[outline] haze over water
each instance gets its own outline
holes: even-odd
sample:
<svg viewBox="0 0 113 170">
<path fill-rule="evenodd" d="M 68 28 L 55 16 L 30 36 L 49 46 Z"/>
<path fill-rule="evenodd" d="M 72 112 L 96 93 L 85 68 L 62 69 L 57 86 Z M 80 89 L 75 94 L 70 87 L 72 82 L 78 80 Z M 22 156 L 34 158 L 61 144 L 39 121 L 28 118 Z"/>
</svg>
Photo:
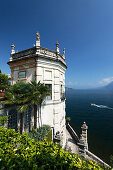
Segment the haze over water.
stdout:
<svg viewBox="0 0 113 170">
<path fill-rule="evenodd" d="M 113 105 L 113 91 L 101 90 L 76 90 L 71 89 L 66 90 L 66 110 L 67 116 L 71 116 L 71 125 L 77 133 L 79 137 L 81 133 L 81 126 L 84 121 L 85 121 L 88 126 L 88 141 L 89 151 L 93 152 L 95 154 L 106 162 L 109 163 L 109 158 L 112 153 L 113 156 L 113 109 L 112 111 Z M 96 107 L 99 106 L 101 105 L 104 107 Z M 93 104 L 95 105 L 90 105 Z"/>
</svg>

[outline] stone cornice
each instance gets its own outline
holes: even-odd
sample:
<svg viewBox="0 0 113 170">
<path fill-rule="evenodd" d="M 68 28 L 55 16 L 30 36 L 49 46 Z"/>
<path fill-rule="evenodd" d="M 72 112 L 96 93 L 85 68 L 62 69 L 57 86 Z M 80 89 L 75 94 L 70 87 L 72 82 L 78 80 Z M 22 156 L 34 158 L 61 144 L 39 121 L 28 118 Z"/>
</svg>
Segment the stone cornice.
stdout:
<svg viewBox="0 0 113 170">
<path fill-rule="evenodd" d="M 39 57 L 44 58 L 46 59 L 60 62 L 66 69 L 67 67 L 65 63 L 65 59 L 59 54 L 58 54 L 54 51 L 47 49 L 48 48 L 38 47 L 38 49 L 35 45 L 35 47 L 24 50 L 11 55 L 12 57 L 12 61 L 10 61 L 8 62 L 9 66 L 10 64 L 15 62 L 16 61 L 24 60 L 30 58 L 35 58 Z"/>
<path fill-rule="evenodd" d="M 12 59 L 15 60 L 26 56 L 31 55 L 36 53 L 36 47 L 32 47 L 34 48 L 31 48 L 18 52 L 14 54 L 12 54 Z"/>
</svg>

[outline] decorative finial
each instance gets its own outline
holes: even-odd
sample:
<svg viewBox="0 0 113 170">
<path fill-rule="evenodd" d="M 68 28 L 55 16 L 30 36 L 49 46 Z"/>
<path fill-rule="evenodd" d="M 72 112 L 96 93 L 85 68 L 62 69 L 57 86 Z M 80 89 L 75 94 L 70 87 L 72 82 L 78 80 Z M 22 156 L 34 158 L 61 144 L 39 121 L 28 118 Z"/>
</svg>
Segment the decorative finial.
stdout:
<svg viewBox="0 0 113 170">
<path fill-rule="evenodd" d="M 58 48 L 59 44 L 57 40 L 56 45 L 56 49 L 55 50 L 58 55 L 59 53 L 59 46 Z"/>
<path fill-rule="evenodd" d="M 84 122 L 81 128 L 84 129 L 88 129 L 88 125 L 87 127 L 86 122 Z"/>
<path fill-rule="evenodd" d="M 36 34 L 36 40 L 40 41 L 40 35 L 38 31 Z"/>
<path fill-rule="evenodd" d="M 38 31 L 36 34 L 36 47 L 39 47 L 40 45 L 40 35 Z"/>
<path fill-rule="evenodd" d="M 88 147 L 87 134 L 88 126 L 86 124 L 86 122 L 84 122 L 81 128 L 82 128 L 82 136 L 85 142 L 86 146 L 87 149 Z"/>
<path fill-rule="evenodd" d="M 63 50 L 63 56 L 62 56 L 64 59 L 65 61 L 65 47 Z"/>
<path fill-rule="evenodd" d="M 14 54 L 15 52 L 14 47 L 15 49 L 15 45 L 13 44 L 11 45 L 12 51 L 11 49 L 11 54 Z"/>
<path fill-rule="evenodd" d="M 58 40 L 56 43 L 56 47 L 60 46 L 59 45 Z"/>
<path fill-rule="evenodd" d="M 15 46 L 14 44 L 11 44 L 12 49 L 14 50 Z"/>
</svg>

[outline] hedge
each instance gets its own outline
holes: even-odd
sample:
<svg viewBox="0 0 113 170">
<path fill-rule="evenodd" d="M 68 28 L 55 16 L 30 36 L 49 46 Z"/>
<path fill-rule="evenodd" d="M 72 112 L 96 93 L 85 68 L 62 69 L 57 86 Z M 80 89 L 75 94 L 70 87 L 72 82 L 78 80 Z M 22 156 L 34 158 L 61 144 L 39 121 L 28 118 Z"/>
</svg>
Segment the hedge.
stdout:
<svg viewBox="0 0 113 170">
<path fill-rule="evenodd" d="M 81 158 L 77 155 L 66 152 L 60 147 L 56 145 L 51 142 L 37 142 L 33 139 L 31 139 L 25 132 L 22 136 L 14 130 L 12 129 L 7 129 L 3 127 L 0 127 L 0 170 L 35 170 L 39 169 L 40 170 L 67 170 L 80 169 L 89 170 L 93 169 L 96 170 L 100 170 L 105 169 L 101 167 L 96 163 L 91 161 L 87 161 Z"/>
</svg>

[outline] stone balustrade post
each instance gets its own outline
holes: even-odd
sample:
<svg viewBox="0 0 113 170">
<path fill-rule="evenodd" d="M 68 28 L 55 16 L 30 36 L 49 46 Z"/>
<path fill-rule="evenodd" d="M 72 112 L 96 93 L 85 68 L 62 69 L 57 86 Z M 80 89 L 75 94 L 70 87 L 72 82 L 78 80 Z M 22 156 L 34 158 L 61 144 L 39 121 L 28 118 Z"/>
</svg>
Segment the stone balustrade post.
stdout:
<svg viewBox="0 0 113 170">
<path fill-rule="evenodd" d="M 86 122 L 84 122 L 81 128 L 82 130 L 82 136 L 84 140 L 86 147 L 87 151 L 88 149 L 88 144 L 87 137 L 87 133 L 88 125 L 87 127 Z"/>
<path fill-rule="evenodd" d="M 83 156 L 84 157 L 86 157 L 86 151 L 84 150 L 88 150 L 88 146 L 87 135 L 87 131 L 88 127 L 85 122 L 84 122 L 81 128 L 82 129 L 82 133 L 80 137 L 79 144 L 78 142 L 79 150 L 79 154 Z"/>
</svg>

